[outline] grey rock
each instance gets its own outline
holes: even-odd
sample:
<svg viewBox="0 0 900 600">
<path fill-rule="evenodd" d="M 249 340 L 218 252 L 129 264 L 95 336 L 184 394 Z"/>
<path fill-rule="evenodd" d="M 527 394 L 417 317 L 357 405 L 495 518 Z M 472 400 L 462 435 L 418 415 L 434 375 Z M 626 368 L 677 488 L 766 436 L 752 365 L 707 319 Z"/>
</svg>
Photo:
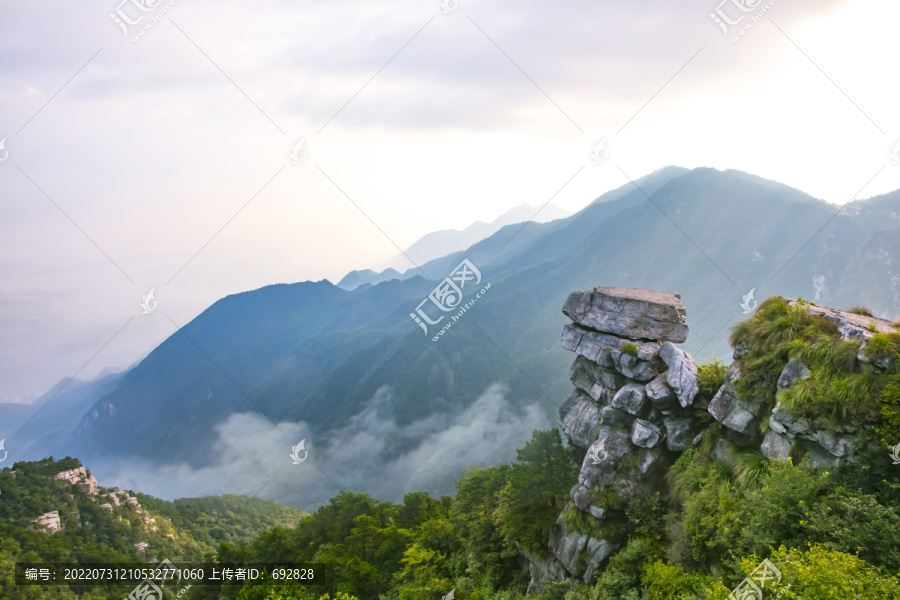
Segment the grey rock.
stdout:
<svg viewBox="0 0 900 600">
<path fill-rule="evenodd" d="M 575 324 L 566 324 L 563 329 L 561 340 L 562 346 L 566 349 L 574 352 L 601 367 L 610 368 L 615 366 L 610 356 L 613 350 L 621 351 L 622 347 L 628 344 L 635 346 L 637 359 L 642 361 L 653 362 L 659 354 L 660 345 L 651 341 L 632 341 L 608 334 L 590 330 Z"/>
<path fill-rule="evenodd" d="M 836 324 L 840 333 L 845 340 L 864 341 L 872 337 L 877 333 L 893 333 L 897 331 L 889 321 L 825 307 L 815 306 L 803 303 L 809 315 L 818 316 Z M 797 300 L 791 300 L 787 303 L 792 307 L 797 305 Z M 874 325 L 875 332 L 869 329 Z"/>
<path fill-rule="evenodd" d="M 712 453 L 713 457 L 720 462 L 730 467 L 734 467 L 734 463 L 729 443 L 724 439 L 719 439 L 713 448 Z"/>
<path fill-rule="evenodd" d="M 657 462 L 662 453 L 660 446 L 653 448 L 643 449 L 638 452 L 638 456 L 636 464 L 636 468 L 642 475 L 646 475 Z"/>
<path fill-rule="evenodd" d="M 760 450 L 767 459 L 783 459 L 788 458 L 791 454 L 791 442 L 784 436 L 770 429 L 766 434 L 761 445 Z"/>
<path fill-rule="evenodd" d="M 673 452 L 680 452 L 686 449 L 690 446 L 695 435 L 695 421 L 691 418 L 667 417 L 663 419 L 663 424 L 666 434 L 666 447 Z"/>
<path fill-rule="evenodd" d="M 659 355 L 668 367 L 667 382 L 674 391 L 682 407 L 690 406 L 699 390 L 697 379 L 697 367 L 692 357 L 667 340 L 660 349 Z"/>
<path fill-rule="evenodd" d="M 625 430 L 602 425 L 598 434 L 598 438 L 588 451 L 582 464 L 579 476 L 579 483 L 588 488 L 597 488 L 607 484 L 612 480 L 616 473 L 616 464 L 633 453 L 635 448 L 630 441 L 630 432 Z M 594 456 L 599 458 L 600 462 L 595 464 Z"/>
<path fill-rule="evenodd" d="M 615 395 L 610 403 L 611 407 L 623 410 L 632 415 L 636 415 L 644 408 L 646 401 L 644 386 L 635 383 L 623 386 Z"/>
<path fill-rule="evenodd" d="M 554 550 L 554 555 L 572 576 L 577 576 L 580 574 L 579 555 L 584 548 L 588 539 L 588 535 L 575 532 L 569 532 L 562 537 Z"/>
<path fill-rule="evenodd" d="M 629 425 L 634 420 L 634 416 L 627 413 L 627 412 L 609 406 L 601 408 L 600 415 L 600 425 Z"/>
<path fill-rule="evenodd" d="M 576 388 L 558 408 L 557 415 L 561 428 L 571 445 L 584 449 L 588 448 L 596 439 L 594 433 L 600 425 L 600 409 L 584 391 Z"/>
<path fill-rule="evenodd" d="M 570 494 L 572 501 L 576 507 L 585 512 L 589 511 L 591 500 L 589 489 L 580 483 L 578 483 L 571 490 Z"/>
<path fill-rule="evenodd" d="M 773 412 L 770 416 L 768 425 L 770 430 L 781 435 L 786 435 L 788 431 L 786 426 L 778 420 L 777 416 Z"/>
<path fill-rule="evenodd" d="M 586 392 L 596 401 L 602 404 L 607 404 L 616 390 L 628 381 L 612 369 L 602 367 L 584 357 L 579 355 L 570 367 L 569 376 L 574 385 Z"/>
<path fill-rule="evenodd" d="M 691 445 L 695 447 L 699 445 L 702 441 L 703 437 L 703 433 L 701 432 L 695 436 L 691 443 Z"/>
<path fill-rule="evenodd" d="M 837 435 L 837 434 L 825 429 L 821 429 L 814 432 L 803 435 L 804 439 L 810 439 L 814 441 L 833 457 L 842 458 L 848 454 L 848 450 L 852 445 L 851 438 Z"/>
<path fill-rule="evenodd" d="M 617 550 L 619 546 L 606 540 L 598 540 L 591 538 L 588 542 L 585 549 L 588 557 L 588 562 L 582 579 L 585 584 L 590 583 L 597 568 Z"/>
<path fill-rule="evenodd" d="M 659 443 L 662 437 L 662 431 L 653 423 L 643 419 L 636 419 L 632 427 L 631 442 L 637 446 L 643 448 L 653 448 Z"/>
<path fill-rule="evenodd" d="M 819 469 L 836 467 L 840 465 L 841 459 L 833 455 L 813 441 L 804 441 L 805 450 L 808 455 L 809 464 L 814 468 Z"/>
<path fill-rule="evenodd" d="M 598 519 L 602 520 L 606 517 L 607 513 L 605 509 L 598 507 L 594 505 L 588 505 L 588 512 L 594 517 Z"/>
<path fill-rule="evenodd" d="M 784 368 L 777 381 L 777 385 L 778 389 L 784 389 L 790 387 L 800 380 L 807 380 L 811 375 L 811 371 L 803 362 L 796 358 L 791 358 Z"/>
<path fill-rule="evenodd" d="M 599 383 L 613 390 L 616 390 L 627 383 L 629 382 L 622 378 L 618 373 L 597 367 L 600 378 Z"/>
<path fill-rule="evenodd" d="M 548 581 L 566 579 L 568 574 L 565 569 L 558 560 L 552 557 L 544 557 L 530 551 L 517 544 L 516 546 L 518 550 L 528 561 L 530 580 L 528 588 L 529 593 L 539 590 L 542 584 Z"/>
<path fill-rule="evenodd" d="M 623 375 L 628 378 L 639 381 L 648 381 L 654 378 L 659 371 L 653 362 L 649 362 L 623 352 L 618 349 L 613 349 L 610 354 L 610 358 L 616 370 Z"/>
<path fill-rule="evenodd" d="M 769 427 L 777 432 L 790 438 L 805 434 L 814 428 L 808 418 L 794 416 L 777 403 L 770 416 L 769 423 Z"/>
<path fill-rule="evenodd" d="M 747 355 L 749 352 L 750 347 L 748 342 L 744 341 L 735 346 L 733 354 L 733 359 L 736 360 L 740 359 Z"/>
<path fill-rule="evenodd" d="M 638 340 L 668 340 L 678 343 L 686 341 L 688 328 L 685 322 L 686 312 L 679 295 L 651 290 L 604 287 L 598 287 L 591 291 L 580 291 L 571 293 L 563 307 L 563 313 L 579 325 L 598 331 Z"/>
<path fill-rule="evenodd" d="M 726 374 L 726 381 L 711 401 L 707 410 L 715 419 L 733 431 L 746 436 L 753 437 L 757 435 L 756 429 L 759 422 L 758 413 L 762 406 L 757 402 L 745 401 L 739 398 L 733 382 L 738 379 L 740 374 L 738 363 L 733 363 Z"/>
<path fill-rule="evenodd" d="M 676 406 L 676 396 L 674 392 L 667 382 L 668 371 L 666 371 L 658 375 L 645 386 L 645 391 L 648 398 L 656 409 L 663 410 L 668 410 Z"/>
</svg>

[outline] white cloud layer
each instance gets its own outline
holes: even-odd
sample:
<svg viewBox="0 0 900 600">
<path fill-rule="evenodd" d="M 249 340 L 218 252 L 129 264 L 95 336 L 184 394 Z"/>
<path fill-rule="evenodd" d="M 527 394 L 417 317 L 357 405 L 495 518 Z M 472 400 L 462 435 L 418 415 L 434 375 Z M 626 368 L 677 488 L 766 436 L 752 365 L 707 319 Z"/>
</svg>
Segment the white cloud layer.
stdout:
<svg viewBox="0 0 900 600">
<path fill-rule="evenodd" d="M 490 466 L 515 461 L 515 449 L 525 446 L 534 430 L 550 427 L 545 414 L 535 404 L 518 410 L 505 398 L 509 390 L 502 384 L 493 384 L 461 414 L 436 413 L 406 426 L 398 426 L 392 413 L 390 389 L 382 388 L 343 427 L 317 436 L 304 422 L 278 424 L 283 434 L 257 413 L 232 414 L 217 430 L 219 437 L 213 449 L 214 465 L 196 470 L 184 464 L 159 466 L 145 460 L 129 459 L 87 465 L 102 485 L 121 487 L 167 499 L 229 493 L 256 495 L 307 508 L 323 503 L 341 491 L 366 492 L 378 498 L 399 502 L 406 491 L 425 490 L 435 496 L 454 494 L 454 482 L 465 467 L 473 465 Z M 308 456 L 303 463 L 295 465 L 289 455 L 292 447 L 304 439 Z"/>
</svg>

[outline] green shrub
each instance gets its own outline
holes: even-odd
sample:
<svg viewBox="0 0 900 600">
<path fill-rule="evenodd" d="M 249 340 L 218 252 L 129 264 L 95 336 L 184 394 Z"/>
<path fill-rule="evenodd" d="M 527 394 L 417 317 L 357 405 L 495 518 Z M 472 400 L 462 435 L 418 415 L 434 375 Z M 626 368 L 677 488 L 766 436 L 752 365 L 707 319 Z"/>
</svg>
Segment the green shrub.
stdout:
<svg viewBox="0 0 900 600">
<path fill-rule="evenodd" d="M 705 590 L 710 584 L 710 579 L 699 574 L 691 574 L 685 573 L 682 567 L 658 560 L 645 566 L 641 582 L 646 588 L 648 600 L 692 600 L 705 597 Z"/>
<path fill-rule="evenodd" d="M 697 381 L 699 389 L 699 393 L 708 398 L 714 396 L 721 386 L 724 385 L 727 368 L 720 360 L 713 358 L 708 362 L 698 367 Z"/>
<path fill-rule="evenodd" d="M 653 556 L 652 545 L 647 541 L 638 537 L 632 537 L 627 543 L 624 548 L 610 558 L 607 567 L 597 575 L 597 580 L 590 594 L 590 600 L 641 600 L 640 587 L 640 579 L 646 562 Z"/>
<path fill-rule="evenodd" d="M 855 305 L 848 308 L 847 311 L 848 312 L 863 316 L 871 317 L 875 317 L 871 310 L 864 306 L 859 305 Z"/>
<path fill-rule="evenodd" d="M 591 499 L 591 504 L 596 506 L 605 510 L 620 510 L 624 507 L 624 502 L 617 492 L 611 487 L 604 486 L 597 488 L 589 488 L 589 495 Z"/>
<path fill-rule="evenodd" d="M 626 534 L 626 527 L 621 523 L 617 523 L 607 520 L 601 520 L 594 517 L 588 513 L 582 511 L 573 505 L 563 513 L 563 519 L 568 530 L 584 534 L 596 539 L 605 539 L 614 543 L 623 540 Z"/>
<path fill-rule="evenodd" d="M 638 353 L 638 349 L 636 345 L 632 343 L 625 343 L 620 347 L 620 351 L 625 354 L 627 354 L 633 357 L 637 357 Z"/>
<path fill-rule="evenodd" d="M 810 545 L 807 550 L 789 549 L 782 546 L 773 552 L 769 559 L 780 571 L 782 578 L 779 584 L 770 583 L 777 596 L 784 600 L 816 599 L 821 600 L 871 600 L 900 599 L 900 584 L 896 578 L 868 565 L 858 557 L 851 554 L 830 550 L 818 545 Z M 729 581 L 730 587 L 719 581 L 709 586 L 708 591 L 711 598 L 725 598 L 740 580 Z M 752 573 L 761 560 L 762 556 L 753 556 L 742 560 L 742 568 L 746 574 Z M 766 597 L 770 597 L 768 587 Z"/>
</svg>

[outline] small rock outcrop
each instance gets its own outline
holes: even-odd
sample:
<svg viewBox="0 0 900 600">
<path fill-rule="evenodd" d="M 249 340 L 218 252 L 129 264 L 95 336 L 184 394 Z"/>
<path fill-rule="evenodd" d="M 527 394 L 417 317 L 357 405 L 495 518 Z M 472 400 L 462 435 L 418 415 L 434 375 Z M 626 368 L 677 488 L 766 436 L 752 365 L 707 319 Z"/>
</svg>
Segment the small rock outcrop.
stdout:
<svg viewBox="0 0 900 600">
<path fill-rule="evenodd" d="M 96 495 L 98 491 L 98 485 L 96 480 L 93 476 L 89 475 L 84 466 L 61 472 L 56 475 L 55 479 L 66 481 L 72 485 L 76 485 L 85 493 L 89 495 Z"/>
<path fill-rule="evenodd" d="M 63 527 L 60 520 L 58 511 L 52 511 L 41 515 L 30 522 L 29 529 L 33 531 L 37 531 L 49 534 L 51 535 L 63 529 Z"/>
</svg>

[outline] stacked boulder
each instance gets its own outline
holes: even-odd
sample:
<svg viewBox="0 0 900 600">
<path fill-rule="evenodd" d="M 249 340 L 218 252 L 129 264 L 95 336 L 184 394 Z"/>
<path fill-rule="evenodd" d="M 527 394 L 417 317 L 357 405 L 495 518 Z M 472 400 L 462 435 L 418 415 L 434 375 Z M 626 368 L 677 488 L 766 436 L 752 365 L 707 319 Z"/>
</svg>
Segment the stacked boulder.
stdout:
<svg viewBox="0 0 900 600">
<path fill-rule="evenodd" d="M 660 482 L 652 475 L 663 472 L 690 445 L 699 431 L 694 415 L 694 400 L 698 392 L 697 367 L 692 357 L 674 345 L 686 341 L 685 308 L 677 294 L 638 289 L 599 287 L 591 291 L 572 292 L 565 303 L 562 312 L 574 322 L 563 327 L 562 345 L 577 355 L 569 373 L 575 388 L 558 410 L 559 423 L 568 445 L 585 453 L 577 485 L 571 490 L 571 501 L 552 530 L 549 544 L 554 560 L 535 571 L 552 572 L 563 571 L 588 583 L 596 570 L 619 546 L 620 535 L 609 535 L 599 540 L 588 532 L 571 530 L 568 523 L 598 520 L 588 530 L 625 533 L 626 525 L 620 504 L 647 490 L 647 482 Z M 572 510 L 584 513 L 572 520 Z"/>
</svg>

